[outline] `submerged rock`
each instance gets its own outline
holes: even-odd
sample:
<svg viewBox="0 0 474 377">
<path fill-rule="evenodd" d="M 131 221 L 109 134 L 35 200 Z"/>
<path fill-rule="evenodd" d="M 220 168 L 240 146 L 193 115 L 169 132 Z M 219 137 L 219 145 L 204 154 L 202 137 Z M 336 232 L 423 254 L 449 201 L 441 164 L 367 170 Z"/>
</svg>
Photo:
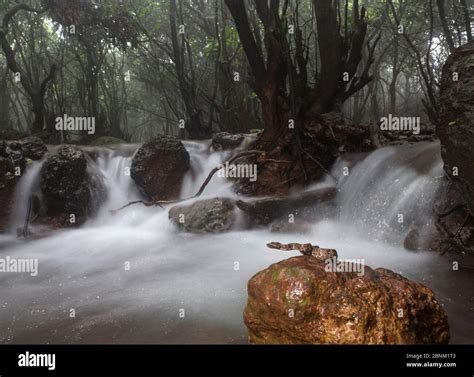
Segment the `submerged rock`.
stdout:
<svg viewBox="0 0 474 377">
<path fill-rule="evenodd" d="M 446 344 L 449 340 L 449 329 L 446 313 L 436 300 L 432 291 L 423 285 L 409 280 L 389 270 L 381 268 L 373 270 L 369 267 L 355 268 L 350 272 L 327 272 L 327 261 L 308 256 L 298 256 L 272 265 L 252 277 L 248 284 L 248 301 L 244 314 L 244 320 L 249 332 L 249 342 L 257 344 Z"/>
<path fill-rule="evenodd" d="M 224 232 L 230 230 L 236 222 L 235 204 L 234 201 L 228 198 L 214 198 L 197 201 L 191 205 L 177 206 L 172 207 L 169 211 L 169 217 L 175 224 L 189 232 L 196 233 L 215 233 Z"/>
<path fill-rule="evenodd" d="M 70 146 L 63 146 L 57 154 L 49 156 L 42 168 L 40 184 L 43 198 L 43 202 L 45 209 L 45 218 L 40 219 L 40 223 L 50 224 L 54 227 L 59 227 L 58 222 L 63 226 L 78 225 L 84 222 L 87 217 L 94 214 L 97 206 L 105 195 L 105 191 L 101 181 L 97 176 L 90 174 L 87 168 L 87 160 L 83 152 Z M 73 214 L 74 221 L 70 221 Z"/>
<path fill-rule="evenodd" d="M 150 198 L 154 200 L 170 200 L 177 199 L 180 193 L 182 180 L 185 174 L 190 168 L 190 159 L 189 155 L 181 141 L 173 137 L 165 136 L 160 136 L 147 143 L 143 144 L 138 150 L 133 158 L 131 169 L 131 176 L 142 191 Z"/>
</svg>

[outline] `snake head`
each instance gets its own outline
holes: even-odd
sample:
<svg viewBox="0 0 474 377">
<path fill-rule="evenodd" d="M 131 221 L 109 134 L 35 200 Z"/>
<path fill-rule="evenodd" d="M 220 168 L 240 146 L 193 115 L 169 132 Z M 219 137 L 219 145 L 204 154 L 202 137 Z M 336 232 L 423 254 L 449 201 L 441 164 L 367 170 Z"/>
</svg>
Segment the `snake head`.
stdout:
<svg viewBox="0 0 474 377">
<path fill-rule="evenodd" d="M 276 249 L 280 249 L 282 248 L 282 244 L 278 242 L 269 242 L 271 243 L 267 243 L 267 247 L 269 248 Z"/>
</svg>

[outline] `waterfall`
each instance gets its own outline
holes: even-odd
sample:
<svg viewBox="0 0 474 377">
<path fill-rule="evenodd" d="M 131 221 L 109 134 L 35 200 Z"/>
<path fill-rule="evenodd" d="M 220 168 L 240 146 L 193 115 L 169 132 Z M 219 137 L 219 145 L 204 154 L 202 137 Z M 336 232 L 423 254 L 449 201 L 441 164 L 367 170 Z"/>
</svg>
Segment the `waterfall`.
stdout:
<svg viewBox="0 0 474 377">
<path fill-rule="evenodd" d="M 339 159 L 331 171 L 339 178 L 340 194 L 338 198 L 338 203 L 340 207 L 340 220 L 346 223 L 355 225 L 357 230 L 366 232 L 368 236 L 378 241 L 389 241 L 401 244 L 411 225 L 426 222 L 431 214 L 433 200 L 444 175 L 439 143 L 419 143 L 415 145 L 405 145 L 378 149 L 354 166 L 344 171 L 351 163 L 346 159 Z"/>
<path fill-rule="evenodd" d="M 266 229 L 240 230 L 214 235 L 197 235 L 180 232 L 170 223 L 166 209 L 139 205 L 131 206 L 113 215 L 109 212 L 141 196 L 127 172 L 135 149 L 119 150 L 96 148 L 90 154 L 96 156 L 89 163 L 90 170 L 101 175 L 108 194 L 98 215 L 79 228 L 58 231 L 46 238 L 16 243 L 0 250 L 0 255 L 38 258 L 38 276 L 0 274 L 0 342 L 27 343 L 245 343 L 247 339 L 242 313 L 247 297 L 246 285 L 249 278 L 271 264 L 299 253 L 272 251 L 265 246 L 268 241 L 291 242 L 307 242 L 337 249 L 341 258 L 358 258 L 374 268 L 382 266 L 424 283 L 433 288 L 440 302 L 445 303 L 451 320 L 453 341 L 466 342 L 466 329 L 474 327 L 462 319 L 468 317 L 470 280 L 442 265 L 437 254 L 426 252 L 412 253 L 402 248 L 403 234 L 414 221 L 427 215 L 442 171 L 438 143 L 420 143 L 415 145 L 382 148 L 369 154 L 345 156 L 337 161 L 330 172 L 338 179 L 337 214 L 314 223 L 311 232 L 304 234 L 275 234 Z M 209 142 L 184 142 L 190 154 L 192 170 L 184 177 L 181 197 L 194 195 L 211 169 L 228 158 L 230 152 L 213 152 Z M 21 219 L 27 197 L 37 186 L 41 162 L 32 165 L 18 186 L 15 208 Z M 202 196 L 235 196 L 228 181 L 215 175 Z M 398 223 L 398 214 L 403 214 L 404 222 Z M 76 318 L 69 317 L 73 308 Z"/>
<path fill-rule="evenodd" d="M 13 198 L 13 202 L 14 204 L 11 212 L 10 225 L 10 229 L 11 233 L 16 234 L 18 228 L 23 227 L 24 225 L 28 210 L 29 204 L 29 200 L 32 194 L 36 193 L 36 194 L 40 195 L 40 189 L 39 187 L 41 175 L 41 170 L 44 160 L 30 162 L 32 164 L 26 169 L 26 173 L 21 178 L 16 188 L 15 194 Z"/>
</svg>

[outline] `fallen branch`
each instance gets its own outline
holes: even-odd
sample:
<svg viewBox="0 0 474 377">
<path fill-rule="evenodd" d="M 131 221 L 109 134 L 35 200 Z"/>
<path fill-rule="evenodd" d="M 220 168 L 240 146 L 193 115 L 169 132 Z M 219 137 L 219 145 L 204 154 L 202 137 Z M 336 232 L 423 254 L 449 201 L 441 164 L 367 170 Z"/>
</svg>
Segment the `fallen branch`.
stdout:
<svg viewBox="0 0 474 377">
<path fill-rule="evenodd" d="M 159 206 L 163 208 L 163 206 L 161 205 L 170 204 L 181 202 L 199 197 L 204 191 L 204 190 L 216 172 L 223 168 L 226 164 L 230 164 L 236 160 L 243 157 L 253 155 L 259 154 L 263 154 L 265 152 L 256 150 L 242 152 L 234 156 L 228 160 L 212 169 L 196 194 L 192 196 L 187 198 L 167 201 L 158 201 L 146 202 L 142 200 L 133 201 L 115 210 L 109 211 L 113 214 L 123 209 L 136 204 L 142 204 L 148 207 L 151 206 Z"/>
</svg>

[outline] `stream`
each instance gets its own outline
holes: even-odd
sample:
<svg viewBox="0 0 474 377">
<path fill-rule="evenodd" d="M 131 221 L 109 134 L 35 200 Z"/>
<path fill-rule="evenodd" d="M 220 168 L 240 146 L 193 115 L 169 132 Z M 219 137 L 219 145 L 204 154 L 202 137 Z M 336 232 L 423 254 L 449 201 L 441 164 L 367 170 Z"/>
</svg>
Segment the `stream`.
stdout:
<svg viewBox="0 0 474 377">
<path fill-rule="evenodd" d="M 439 143 L 434 142 L 381 148 L 369 154 L 344 156 L 334 164 L 330 173 L 338 180 L 337 211 L 327 211 L 323 204 L 310 209 L 319 215 L 306 234 L 278 234 L 265 229 L 240 230 L 214 235 L 198 235 L 180 232 L 168 220 L 167 209 L 134 205 L 113 214 L 109 212 L 141 197 L 127 172 L 137 145 L 109 147 L 88 147 L 97 157 L 89 160 L 89 168 L 101 174 L 108 192 L 108 198 L 101 206 L 99 214 L 78 229 L 57 231 L 46 238 L 26 241 L 17 239 L 14 230 L 24 222 L 29 195 L 38 188 L 42 161 L 34 162 L 17 186 L 10 235 L 0 235 L 0 257 L 38 258 L 38 275 L 0 273 L 0 343 L 73 343 L 234 344 L 248 342 L 242 313 L 247 299 L 246 282 L 256 273 L 274 263 L 300 253 L 275 251 L 265 247 L 269 241 L 309 243 L 337 249 L 340 258 L 364 259 L 368 266 L 387 268 L 430 287 L 447 312 L 451 331 L 451 343 L 474 343 L 474 274 L 466 269 L 452 270 L 452 261 L 463 262 L 462 256 L 452 254 L 443 256 L 433 252 L 414 252 L 403 249 L 403 240 L 413 222 L 428 218 L 436 190 L 443 174 Z M 229 157 L 229 153 L 211 151 L 210 141 L 198 142 L 183 142 L 191 157 L 191 169 L 183 181 L 181 197 L 194 195 L 211 169 Z M 231 182 L 215 175 L 199 199 L 221 196 L 238 198 L 231 188 Z M 306 189 L 336 184 L 330 177 Z"/>
</svg>

